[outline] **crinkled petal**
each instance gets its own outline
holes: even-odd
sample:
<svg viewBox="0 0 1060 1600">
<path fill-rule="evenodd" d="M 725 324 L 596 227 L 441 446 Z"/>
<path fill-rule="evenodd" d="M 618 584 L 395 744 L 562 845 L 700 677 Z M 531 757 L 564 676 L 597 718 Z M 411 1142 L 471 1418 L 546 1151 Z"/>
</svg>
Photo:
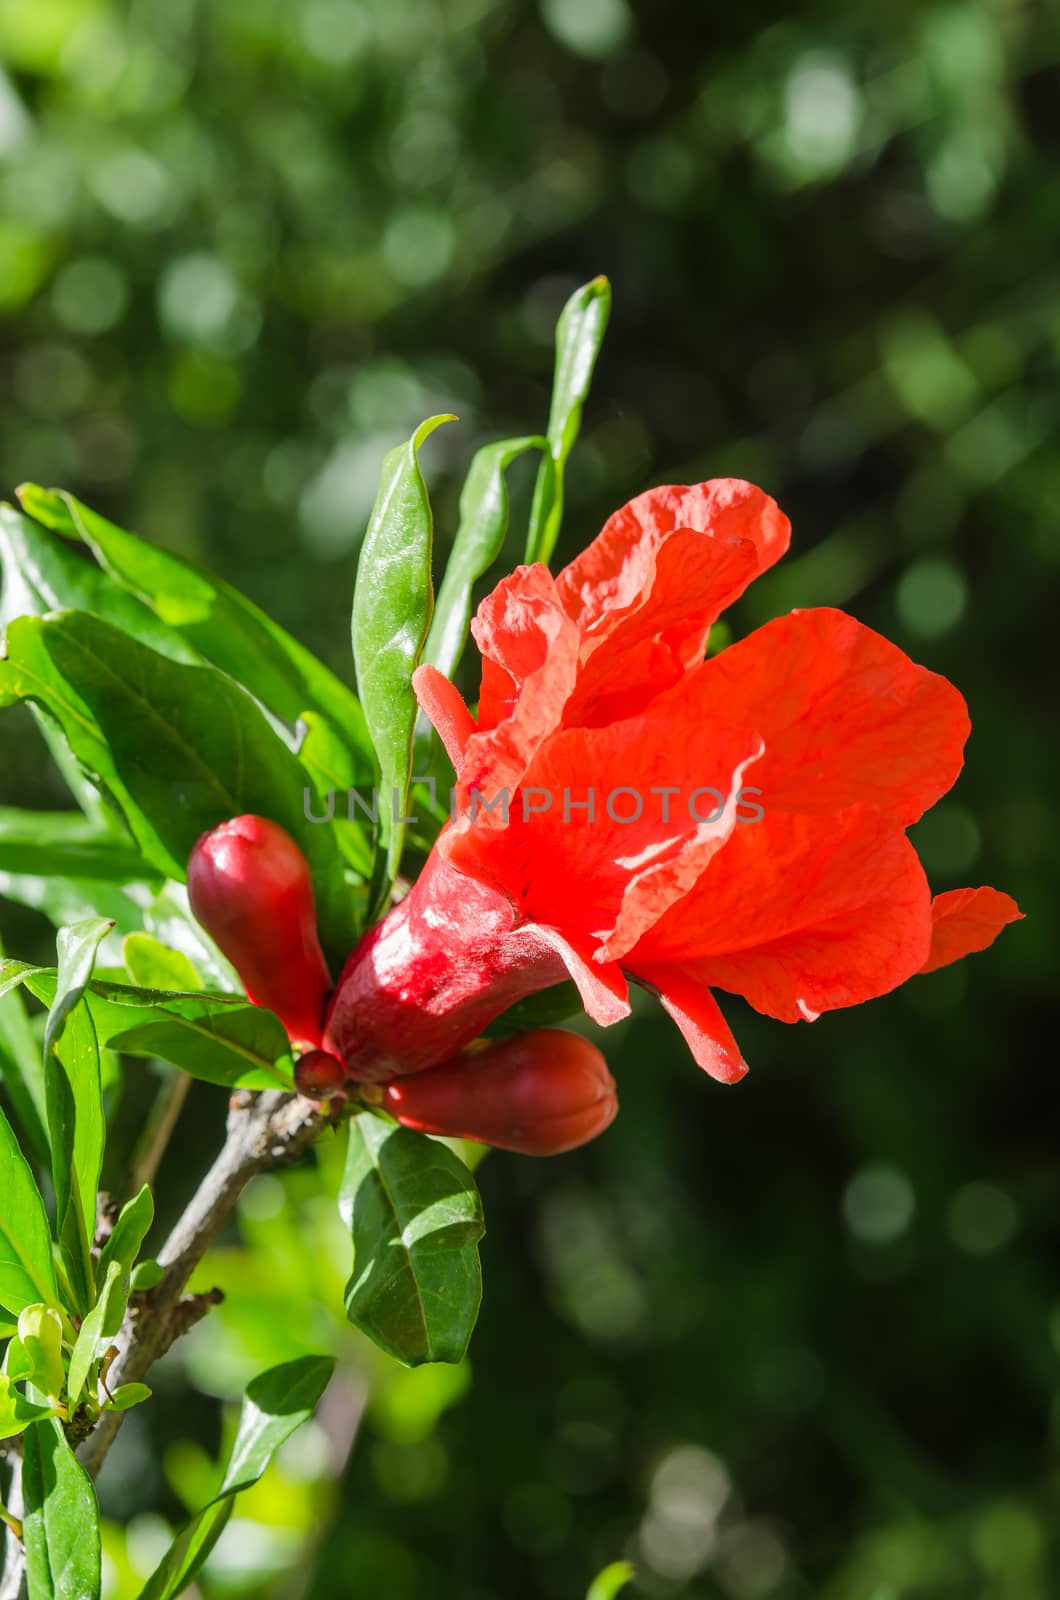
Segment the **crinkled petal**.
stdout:
<svg viewBox="0 0 1060 1600">
<path fill-rule="evenodd" d="M 482 694 L 479 705 L 478 731 L 468 739 L 458 776 L 457 794 L 462 807 L 469 807 L 473 791 L 491 801 L 502 793 L 513 794 L 540 744 L 558 727 L 578 670 L 579 634 L 559 603 L 551 574 L 544 566 L 523 567 L 501 582 L 480 607 L 471 627 L 483 656 Z M 504 827 L 503 810 L 486 813 L 486 827 Z"/>
<path fill-rule="evenodd" d="M 673 901 L 685 894 L 733 829 L 743 774 L 762 748 L 756 733 L 714 726 L 696 718 L 694 704 L 675 701 L 673 718 L 640 717 L 605 728 L 563 730 L 546 740 L 527 769 L 521 790 L 511 798 L 507 827 L 497 828 L 480 812 L 469 812 L 443 834 L 439 846 L 452 865 L 507 893 L 523 919 L 595 939 L 598 961 L 618 959 Z"/>
<path fill-rule="evenodd" d="M 989 947 L 1005 925 L 1024 918 L 1014 898 L 989 886 L 948 891 L 935 897 L 931 909 L 933 922 L 930 951 L 919 972 L 928 973 Z"/>
<path fill-rule="evenodd" d="M 556 586 L 565 606 L 584 634 L 591 636 L 611 631 L 618 623 L 653 602 L 658 551 L 678 529 L 712 536 L 711 545 L 700 544 L 700 564 L 708 569 L 734 541 L 751 544 L 755 553 L 742 587 L 780 558 L 790 541 L 790 523 L 773 500 L 754 485 L 738 479 L 719 479 L 692 486 L 660 486 L 635 498 L 610 518 L 599 535 L 560 575 Z M 692 629 L 695 601 L 700 600 L 699 574 L 694 574 L 697 582 L 694 602 L 669 619 L 684 634 Z M 698 623 L 705 630 L 712 616 Z M 723 605 L 736 596 L 727 593 Z M 677 601 L 679 593 L 665 597 Z"/>
<path fill-rule="evenodd" d="M 676 961 L 703 984 L 743 995 L 758 1011 L 790 1023 L 887 993 L 922 967 L 931 942 L 930 893 L 921 864 L 901 830 L 871 807 L 857 806 L 831 816 L 767 814 L 761 822 L 738 826 L 689 894 L 663 917 L 623 962 L 632 971 Z"/>
<path fill-rule="evenodd" d="M 767 746 L 753 776 L 767 811 L 826 813 L 860 803 L 871 804 L 905 827 L 919 818 L 957 779 L 970 726 L 964 698 L 948 680 L 913 663 L 899 648 L 841 611 L 826 608 L 793 612 L 763 626 L 700 667 L 703 715 L 758 729 Z"/>
<path fill-rule="evenodd" d="M 640 967 L 630 975 L 658 995 L 664 1007 L 679 1027 L 698 1065 L 711 1076 L 725 1083 L 736 1083 L 747 1073 L 747 1065 L 712 993 L 695 975 L 677 964 Z"/>
</svg>

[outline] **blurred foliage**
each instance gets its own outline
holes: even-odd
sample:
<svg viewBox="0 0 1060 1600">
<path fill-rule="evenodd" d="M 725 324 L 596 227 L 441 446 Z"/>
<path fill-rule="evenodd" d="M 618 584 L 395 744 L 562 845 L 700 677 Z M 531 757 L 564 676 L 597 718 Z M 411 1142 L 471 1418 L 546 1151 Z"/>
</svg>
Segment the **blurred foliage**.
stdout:
<svg viewBox="0 0 1060 1600">
<path fill-rule="evenodd" d="M 794 517 L 794 553 L 729 618 L 736 634 L 793 605 L 842 604 L 961 685 L 976 723 L 963 780 L 915 833 L 937 888 L 987 881 L 1016 893 L 1029 917 L 993 950 L 862 1010 L 787 1029 L 729 1005 L 753 1073 L 734 1091 L 701 1080 L 666 1023 L 650 1008 L 606 1037 L 624 1113 L 596 1147 L 543 1164 L 499 1155 L 484 1162 L 486 1302 L 468 1370 L 399 1373 L 335 1318 L 346 1261 L 315 1172 L 259 1180 L 201 1282 L 223 1282 L 230 1298 L 159 1370 L 154 1402 L 130 1415 L 104 1477 L 109 1595 L 134 1595 L 177 1521 L 215 1485 L 230 1397 L 264 1364 L 320 1348 L 343 1355 L 343 1377 L 238 1513 L 202 1582 L 210 1596 L 483 1600 L 582 1597 L 595 1571 L 627 1554 L 639 1569 L 628 1594 L 712 1600 L 1041 1600 L 1060 1592 L 1060 1311 L 1052 1048 L 1057 959 L 1053 685 L 1046 672 L 1060 542 L 1057 10 L 1020 0 L 897 0 L 889 6 L 718 7 L 652 0 L 2 0 L 0 16 L 0 352 L 6 378 L 0 477 L 64 483 L 120 522 L 219 569 L 347 675 L 350 580 L 384 452 L 433 411 L 461 414 L 424 449 L 443 553 L 461 475 L 477 443 L 545 425 L 554 317 L 571 287 L 605 271 L 615 309 L 569 477 L 562 555 L 581 547 L 613 506 L 650 483 L 738 473 L 764 484 Z M 218 1139 L 224 1096 L 196 1085 L 158 1190 L 177 1206 Z M 0 725 L 4 803 L 59 802 L 28 719 Z M 43 920 L 12 907 L 3 920 L 8 948 L 29 959 L 51 948 Z M 515 530 L 525 525 L 533 464 L 515 468 Z M 134 1085 L 121 1108 L 131 1138 L 139 1115 Z"/>
</svg>

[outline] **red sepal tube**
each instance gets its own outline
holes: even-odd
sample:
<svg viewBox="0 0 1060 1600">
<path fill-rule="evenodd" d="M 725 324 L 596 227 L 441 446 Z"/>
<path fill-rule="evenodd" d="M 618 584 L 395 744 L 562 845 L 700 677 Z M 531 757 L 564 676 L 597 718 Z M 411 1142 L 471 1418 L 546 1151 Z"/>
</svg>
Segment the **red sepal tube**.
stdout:
<svg viewBox="0 0 1060 1600">
<path fill-rule="evenodd" d="M 255 815 L 243 815 L 220 825 L 199 838 L 190 858 L 187 879 L 190 904 L 196 918 L 236 969 L 251 1001 L 276 1013 L 294 1043 L 315 1048 L 322 1043 L 324 1009 L 332 984 L 318 938 L 311 875 L 305 857 L 291 836 L 275 823 Z"/>
<path fill-rule="evenodd" d="M 601 1052 L 582 1036 L 561 1030 L 541 1029 L 467 1051 L 434 1068 L 394 1080 L 383 1089 L 383 1107 L 403 1125 L 415 1131 L 461 1137 L 519 1153 L 540 1156 L 557 1154 L 576 1148 L 601 1134 L 615 1118 L 618 1107 L 615 1085 Z"/>
</svg>

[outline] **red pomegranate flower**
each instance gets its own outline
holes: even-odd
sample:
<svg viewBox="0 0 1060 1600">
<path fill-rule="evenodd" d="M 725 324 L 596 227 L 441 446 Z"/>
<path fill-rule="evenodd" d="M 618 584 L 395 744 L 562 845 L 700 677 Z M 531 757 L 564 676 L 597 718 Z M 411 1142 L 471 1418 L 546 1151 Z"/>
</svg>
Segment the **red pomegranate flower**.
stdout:
<svg viewBox="0 0 1060 1600">
<path fill-rule="evenodd" d="M 427 666 L 414 679 L 421 704 L 440 733 L 457 771 L 454 810 L 414 888 L 353 952 L 329 1008 L 324 1040 L 357 1078 L 378 1080 L 435 1065 L 462 1047 L 513 1001 L 571 975 L 590 1016 L 605 1025 L 627 1014 L 629 978 L 658 994 L 704 1069 L 729 1082 L 747 1070 L 712 991 L 739 993 L 762 1013 L 790 1023 L 885 994 L 912 976 L 984 948 L 1019 911 L 1012 898 L 989 888 L 932 897 L 922 866 L 904 831 L 953 785 L 970 723 L 958 690 L 837 609 L 794 611 L 705 660 L 710 624 L 788 547 L 789 522 L 769 496 L 739 479 L 652 490 L 625 506 L 557 579 L 542 565 L 520 567 L 482 603 L 472 628 L 484 661 L 476 721 L 449 682 Z"/>
</svg>

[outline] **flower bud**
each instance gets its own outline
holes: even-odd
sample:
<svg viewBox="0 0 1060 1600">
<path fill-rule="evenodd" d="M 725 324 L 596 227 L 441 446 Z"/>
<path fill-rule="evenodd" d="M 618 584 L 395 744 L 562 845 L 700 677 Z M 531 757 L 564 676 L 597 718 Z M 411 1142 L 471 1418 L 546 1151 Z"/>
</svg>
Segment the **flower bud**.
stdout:
<svg viewBox="0 0 1060 1600">
<path fill-rule="evenodd" d="M 295 1085 L 300 1095 L 315 1101 L 327 1101 L 343 1090 L 346 1079 L 344 1066 L 336 1057 L 323 1050 L 312 1050 L 302 1055 L 295 1065 Z"/>
<path fill-rule="evenodd" d="M 247 815 L 230 820 L 200 837 L 192 853 L 188 871 L 189 900 L 195 916 L 236 969 L 250 999 L 278 1015 L 292 1041 L 316 1047 L 322 1042 L 323 1012 L 332 983 L 318 939 L 312 885 L 308 864 L 294 840 L 281 827 L 262 817 Z"/>
<path fill-rule="evenodd" d="M 437 1067 L 391 1081 L 383 1090 L 383 1107 L 403 1125 L 420 1132 L 460 1137 L 529 1155 L 553 1155 L 572 1149 L 603 1133 L 618 1110 L 615 1085 L 600 1050 L 577 1034 L 544 1028 L 463 1052 Z"/>
</svg>

